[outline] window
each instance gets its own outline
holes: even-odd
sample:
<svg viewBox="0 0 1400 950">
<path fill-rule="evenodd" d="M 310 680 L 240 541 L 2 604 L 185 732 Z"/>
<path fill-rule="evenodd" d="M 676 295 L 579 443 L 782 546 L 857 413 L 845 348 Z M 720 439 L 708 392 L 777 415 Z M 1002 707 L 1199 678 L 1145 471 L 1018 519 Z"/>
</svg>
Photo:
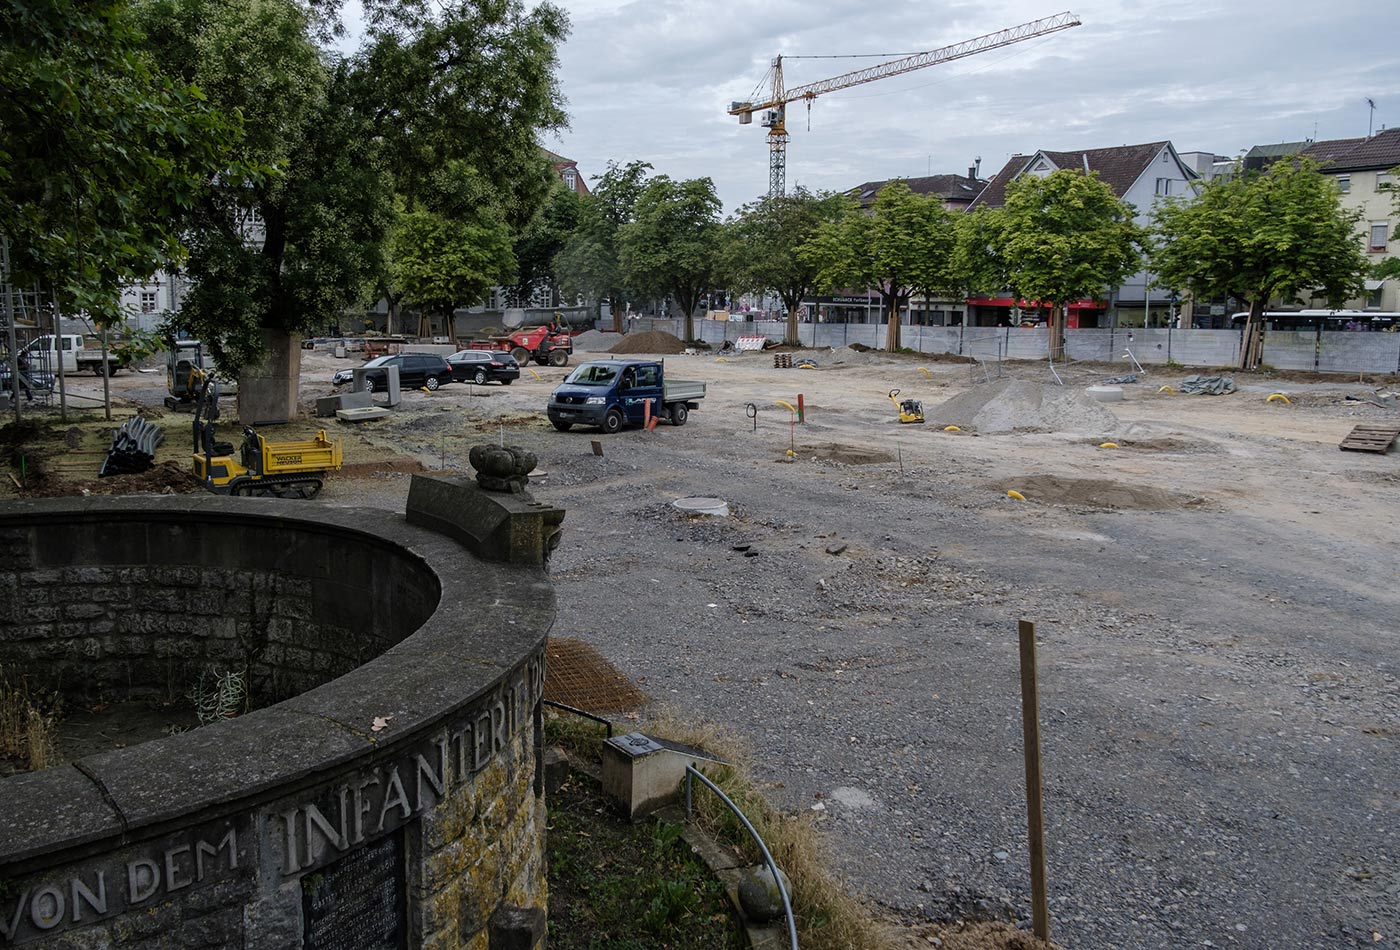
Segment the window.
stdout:
<svg viewBox="0 0 1400 950">
<path fill-rule="evenodd" d="M 636 385 L 638 388 L 645 387 L 653 387 L 657 385 L 657 367 L 653 366 L 638 366 L 636 373 Z"/>
<path fill-rule="evenodd" d="M 157 294 L 153 291 L 140 291 L 140 309 L 142 313 L 148 314 L 156 312 L 157 298 Z"/>
<path fill-rule="evenodd" d="M 1351 180 L 1350 176 L 1338 176 L 1336 180 L 1340 193 L 1347 194 L 1351 191 Z"/>
<path fill-rule="evenodd" d="M 1393 177 L 1391 173 L 1387 172 L 1379 172 L 1376 178 L 1376 191 L 1390 190 L 1393 186 Z"/>
<path fill-rule="evenodd" d="M 1373 252 L 1385 252 L 1388 241 L 1388 222 L 1372 222 L 1370 226 L 1370 245 L 1369 249 Z"/>
<path fill-rule="evenodd" d="M 1155 194 L 1159 196 L 1168 196 L 1172 193 L 1173 179 L 1167 178 L 1157 178 L 1156 185 Z"/>
<path fill-rule="evenodd" d="M 576 190 L 577 176 L 576 171 L 571 168 L 566 170 L 563 175 L 564 184 L 571 190 Z"/>
</svg>

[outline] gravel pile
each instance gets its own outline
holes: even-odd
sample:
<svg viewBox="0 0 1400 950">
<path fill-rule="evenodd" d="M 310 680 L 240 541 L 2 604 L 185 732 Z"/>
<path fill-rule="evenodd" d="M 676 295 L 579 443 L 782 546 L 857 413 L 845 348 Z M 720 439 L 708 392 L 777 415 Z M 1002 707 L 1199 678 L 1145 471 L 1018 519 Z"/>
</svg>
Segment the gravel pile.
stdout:
<svg viewBox="0 0 1400 950">
<path fill-rule="evenodd" d="M 1046 385 L 1036 381 L 1007 378 L 979 385 L 948 400 L 929 412 L 929 421 L 941 426 L 953 425 L 983 433 L 1022 431 L 1065 432 L 1108 434 L 1118 427 L 1118 419 L 1112 412 L 1077 389 Z"/>
<path fill-rule="evenodd" d="M 607 351 L 616 354 L 679 354 L 685 350 L 686 344 L 677 337 L 667 331 L 647 331 L 627 335 Z"/>
<path fill-rule="evenodd" d="M 572 341 L 575 349 L 587 352 L 606 352 L 612 346 L 619 342 L 619 335 L 615 333 L 604 333 L 594 329 L 572 334 Z"/>
</svg>

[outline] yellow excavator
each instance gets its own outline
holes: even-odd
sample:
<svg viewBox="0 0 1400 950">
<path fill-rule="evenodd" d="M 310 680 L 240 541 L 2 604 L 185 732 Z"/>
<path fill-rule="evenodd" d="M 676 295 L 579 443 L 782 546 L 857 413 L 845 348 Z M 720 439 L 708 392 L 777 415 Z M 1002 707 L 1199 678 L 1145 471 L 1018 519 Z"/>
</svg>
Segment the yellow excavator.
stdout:
<svg viewBox="0 0 1400 950">
<path fill-rule="evenodd" d="M 249 426 L 245 426 L 238 459 L 234 459 L 234 447 L 230 442 L 216 442 L 214 424 L 219 415 L 217 396 L 211 397 L 211 388 L 216 385 L 211 373 L 194 367 L 198 390 L 193 427 L 193 466 L 195 475 L 213 492 L 237 496 L 265 496 L 310 499 L 320 492 L 326 472 L 340 469 L 342 462 L 341 443 L 329 439 L 325 430 L 320 430 L 314 440 L 270 442 Z"/>
<path fill-rule="evenodd" d="M 888 392 L 888 397 L 898 410 L 900 423 L 924 423 L 925 419 L 921 401 L 908 399 L 901 401 L 897 398 L 900 393 L 900 389 L 893 389 Z"/>
</svg>

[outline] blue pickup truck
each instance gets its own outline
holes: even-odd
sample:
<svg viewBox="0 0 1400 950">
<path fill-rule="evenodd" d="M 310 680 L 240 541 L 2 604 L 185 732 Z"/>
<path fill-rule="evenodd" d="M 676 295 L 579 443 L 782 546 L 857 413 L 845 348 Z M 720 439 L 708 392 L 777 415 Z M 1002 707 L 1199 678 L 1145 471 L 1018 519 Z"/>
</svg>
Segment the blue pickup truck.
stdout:
<svg viewBox="0 0 1400 950">
<path fill-rule="evenodd" d="M 607 433 L 615 433 L 627 424 L 642 425 L 646 417 L 646 405 L 650 404 L 652 417 L 667 419 L 674 426 L 684 425 L 691 410 L 698 408 L 698 401 L 705 397 L 706 383 L 666 378 L 664 362 L 635 359 L 606 359 L 587 362 L 578 366 L 550 396 L 546 411 L 551 422 L 558 431 L 567 431 L 575 425 L 597 426 Z"/>
</svg>

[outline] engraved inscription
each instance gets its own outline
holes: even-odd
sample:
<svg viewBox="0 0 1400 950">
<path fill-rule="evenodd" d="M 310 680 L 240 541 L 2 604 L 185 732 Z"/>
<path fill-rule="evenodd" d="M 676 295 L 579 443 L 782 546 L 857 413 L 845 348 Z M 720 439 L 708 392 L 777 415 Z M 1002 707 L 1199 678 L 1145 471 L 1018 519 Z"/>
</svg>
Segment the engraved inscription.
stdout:
<svg viewBox="0 0 1400 950">
<path fill-rule="evenodd" d="M 402 833 L 396 833 L 357 849 L 318 872 L 304 877 L 302 883 L 304 950 L 402 950 L 406 941 L 406 888 Z"/>
</svg>

